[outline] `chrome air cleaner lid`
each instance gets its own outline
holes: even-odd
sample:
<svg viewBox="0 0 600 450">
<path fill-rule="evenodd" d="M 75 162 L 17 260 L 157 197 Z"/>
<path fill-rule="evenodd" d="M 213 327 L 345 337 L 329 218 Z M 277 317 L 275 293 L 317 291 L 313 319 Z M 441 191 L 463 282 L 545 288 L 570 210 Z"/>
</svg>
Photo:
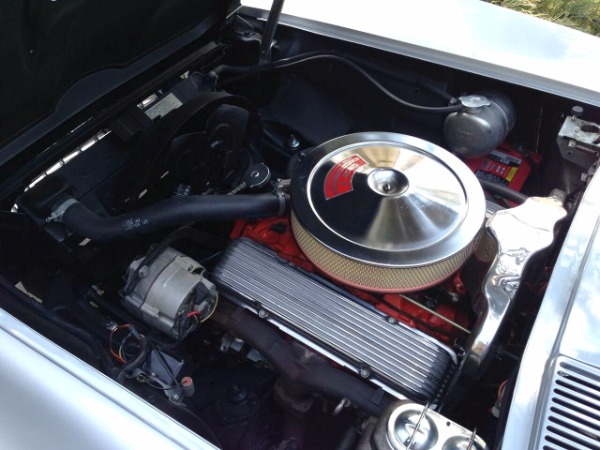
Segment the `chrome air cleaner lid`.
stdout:
<svg viewBox="0 0 600 450">
<path fill-rule="evenodd" d="M 380 291 L 404 291 L 420 289 L 439 282 L 457 270 L 470 254 L 482 227 L 485 215 L 485 202 L 482 190 L 475 176 L 460 160 L 440 147 L 421 139 L 399 134 L 378 132 L 353 134 L 331 140 L 302 155 L 296 167 L 292 181 L 293 229 L 298 243 L 309 259 L 332 276 L 353 285 Z"/>
</svg>

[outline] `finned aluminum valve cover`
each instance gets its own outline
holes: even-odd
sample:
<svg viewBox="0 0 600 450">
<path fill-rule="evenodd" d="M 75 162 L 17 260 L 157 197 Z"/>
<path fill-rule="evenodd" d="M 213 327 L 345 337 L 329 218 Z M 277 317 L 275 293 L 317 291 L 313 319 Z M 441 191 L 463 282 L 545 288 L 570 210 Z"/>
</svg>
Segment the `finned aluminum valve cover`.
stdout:
<svg viewBox="0 0 600 450">
<path fill-rule="evenodd" d="M 446 382 L 456 363 L 456 356 L 451 350 L 425 334 L 395 321 L 388 321 L 386 316 L 361 300 L 354 298 L 318 277 L 303 272 L 268 249 L 247 238 L 241 238 L 231 243 L 213 273 L 213 279 L 222 294 L 259 315 L 267 318 L 284 331 L 343 365 L 367 377 L 391 393 L 404 395 L 414 400 L 435 402 L 444 389 Z"/>
<path fill-rule="evenodd" d="M 330 276 L 356 287 L 381 292 L 404 292 L 422 289 L 438 283 L 453 274 L 469 257 L 477 241 L 484 222 L 486 207 L 484 195 L 477 179 L 464 163 L 447 151 L 427 141 L 401 134 L 377 132 L 353 134 L 334 139 L 300 155 L 292 180 L 292 229 L 300 248 L 311 261 Z"/>
</svg>

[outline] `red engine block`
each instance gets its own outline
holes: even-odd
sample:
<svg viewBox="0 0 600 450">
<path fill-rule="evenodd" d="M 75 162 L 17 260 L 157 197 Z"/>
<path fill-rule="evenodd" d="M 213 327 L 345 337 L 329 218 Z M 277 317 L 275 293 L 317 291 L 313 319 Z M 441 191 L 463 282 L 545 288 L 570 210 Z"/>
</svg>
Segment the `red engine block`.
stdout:
<svg viewBox="0 0 600 450">
<path fill-rule="evenodd" d="M 347 286 L 330 278 L 313 265 L 302 253 L 294 238 L 287 218 L 278 217 L 251 221 L 238 221 L 231 234 L 231 238 L 247 237 L 274 250 L 283 258 L 307 271 L 318 273 L 325 278 L 341 287 L 350 293 L 372 304 L 382 312 L 410 326 L 420 330 L 442 341 L 449 343 L 455 338 L 464 337 L 463 332 L 443 319 L 431 313 L 426 309 L 408 300 L 400 294 L 377 294 Z M 435 308 L 436 313 L 466 328 L 468 324 L 468 318 L 461 308 L 454 304 L 439 303 Z M 460 273 L 443 284 L 442 288 L 454 293 L 459 296 L 464 295 L 464 288 L 460 279 Z M 410 298 L 419 298 L 419 293 L 413 293 Z"/>
</svg>

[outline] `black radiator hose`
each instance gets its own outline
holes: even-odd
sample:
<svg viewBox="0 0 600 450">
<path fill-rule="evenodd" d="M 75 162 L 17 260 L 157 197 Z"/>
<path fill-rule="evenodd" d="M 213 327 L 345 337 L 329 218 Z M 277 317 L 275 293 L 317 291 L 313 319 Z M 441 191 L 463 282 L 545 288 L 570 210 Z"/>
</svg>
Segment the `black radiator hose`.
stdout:
<svg viewBox="0 0 600 450">
<path fill-rule="evenodd" d="M 55 210 L 55 214 L 59 214 L 61 222 L 72 231 L 84 237 L 101 241 L 110 241 L 128 238 L 157 231 L 161 229 L 180 224 L 199 221 L 244 219 L 266 217 L 281 215 L 287 211 L 288 203 L 288 198 L 280 193 L 268 193 L 251 195 L 212 195 L 176 197 L 161 201 L 146 207 L 114 217 L 103 217 L 91 211 L 77 201 L 71 198 L 64 200 Z"/>
<path fill-rule="evenodd" d="M 267 323 L 241 308 L 237 308 L 232 305 L 222 303 L 212 317 L 212 320 L 220 324 L 259 352 L 285 380 L 290 385 L 309 392 L 318 392 L 338 399 L 345 398 L 360 409 L 371 415 L 378 417 L 390 402 L 390 397 L 380 389 L 376 389 L 370 386 L 365 382 L 346 372 L 333 366 L 323 357 L 300 345 L 285 339 Z"/>
</svg>

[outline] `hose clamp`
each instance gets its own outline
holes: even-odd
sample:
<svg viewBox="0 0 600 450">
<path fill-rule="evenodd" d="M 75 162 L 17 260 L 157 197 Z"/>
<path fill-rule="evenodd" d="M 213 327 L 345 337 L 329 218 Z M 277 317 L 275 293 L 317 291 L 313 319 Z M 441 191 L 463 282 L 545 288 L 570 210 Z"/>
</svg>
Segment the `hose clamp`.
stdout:
<svg viewBox="0 0 600 450">
<path fill-rule="evenodd" d="M 291 179 L 284 179 L 282 180 L 278 180 L 273 193 L 279 198 L 279 209 L 277 215 L 280 216 L 284 214 L 288 211 L 289 199 L 289 192 L 291 184 Z"/>
<path fill-rule="evenodd" d="M 61 222 L 64 214 L 68 208 L 77 203 L 79 203 L 75 198 L 69 197 L 53 210 L 51 214 L 45 219 L 47 223 L 54 222 Z"/>
</svg>

